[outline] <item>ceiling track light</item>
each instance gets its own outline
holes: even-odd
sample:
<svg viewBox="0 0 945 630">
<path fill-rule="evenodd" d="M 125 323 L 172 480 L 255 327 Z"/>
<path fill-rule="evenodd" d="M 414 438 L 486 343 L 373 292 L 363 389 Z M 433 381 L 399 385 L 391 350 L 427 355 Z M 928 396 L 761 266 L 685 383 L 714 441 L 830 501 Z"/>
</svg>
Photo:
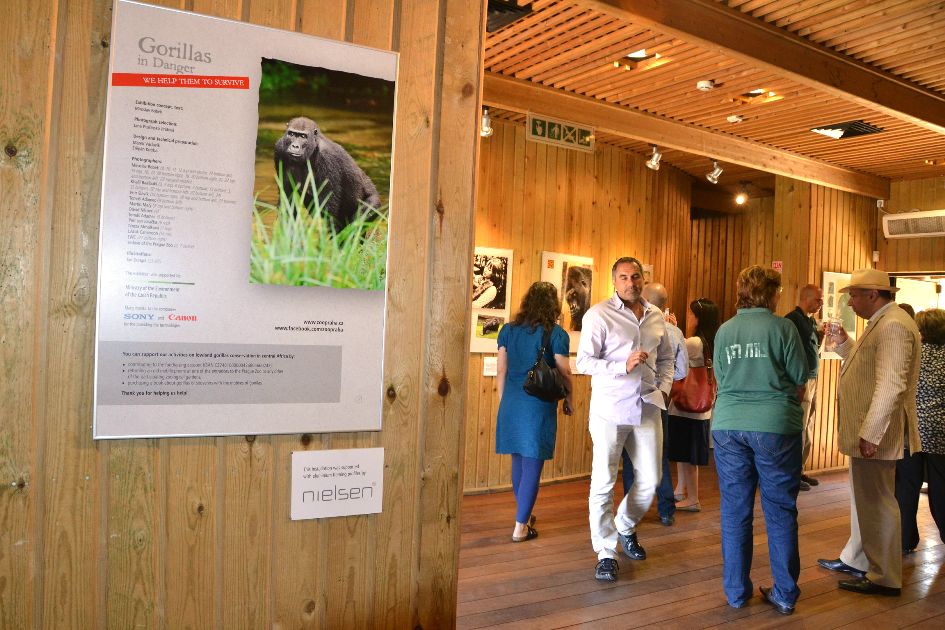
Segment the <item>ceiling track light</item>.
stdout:
<svg viewBox="0 0 945 630">
<path fill-rule="evenodd" d="M 491 125 L 491 119 L 488 112 L 488 108 L 483 108 L 483 111 L 481 119 L 480 136 L 485 138 L 493 135 L 494 131 L 493 127 Z"/>
<path fill-rule="evenodd" d="M 717 184 L 720 176 L 723 172 L 723 168 L 719 167 L 717 160 L 712 160 L 713 168 L 710 172 L 706 174 L 706 178 L 709 182 L 713 184 Z"/>
<path fill-rule="evenodd" d="M 646 167 L 654 171 L 658 171 L 660 168 L 660 162 L 662 155 L 659 151 L 656 145 L 651 145 L 652 150 L 652 154 L 649 160 L 645 162 Z"/>
<path fill-rule="evenodd" d="M 739 190 L 735 197 L 735 203 L 738 205 L 744 205 L 747 201 L 749 197 L 748 190 L 748 186 L 750 182 L 744 181 L 739 182 Z"/>
</svg>

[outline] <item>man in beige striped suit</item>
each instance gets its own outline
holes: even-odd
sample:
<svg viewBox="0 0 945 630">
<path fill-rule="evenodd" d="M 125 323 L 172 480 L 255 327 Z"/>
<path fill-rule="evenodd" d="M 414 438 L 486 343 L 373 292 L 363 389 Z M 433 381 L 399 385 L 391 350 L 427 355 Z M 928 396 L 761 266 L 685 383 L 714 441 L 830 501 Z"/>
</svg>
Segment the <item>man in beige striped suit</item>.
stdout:
<svg viewBox="0 0 945 630">
<path fill-rule="evenodd" d="M 850 457 L 851 535 L 838 560 L 817 560 L 821 567 L 851 574 L 854 579 L 840 580 L 840 588 L 863 594 L 900 595 L 902 585 L 900 516 L 895 494 L 895 464 L 903 455 L 904 443 L 912 453 L 920 450 L 916 411 L 916 393 L 921 347 L 920 335 L 914 322 L 893 300 L 894 287 L 890 285 L 888 273 L 867 269 L 854 271 L 850 286 L 840 290 L 849 293 L 849 305 L 858 316 L 868 320 L 866 329 L 855 343 L 851 343 L 842 327 L 828 332 L 828 340 L 836 346 L 835 350 L 844 360 L 838 390 L 840 452 Z"/>
</svg>

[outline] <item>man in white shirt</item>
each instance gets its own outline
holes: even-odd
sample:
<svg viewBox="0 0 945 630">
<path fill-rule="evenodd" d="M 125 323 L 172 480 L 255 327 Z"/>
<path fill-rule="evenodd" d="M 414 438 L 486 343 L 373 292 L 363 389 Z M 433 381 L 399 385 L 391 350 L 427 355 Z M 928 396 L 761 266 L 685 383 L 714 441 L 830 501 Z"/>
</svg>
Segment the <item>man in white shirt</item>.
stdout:
<svg viewBox="0 0 945 630">
<path fill-rule="evenodd" d="M 593 547 L 598 556 L 595 578 L 604 581 L 616 581 L 618 568 L 616 558 L 618 541 L 629 558 L 643 560 L 646 554 L 635 533 L 636 527 L 651 504 L 660 476 L 662 445 L 661 409 L 666 409 L 674 371 L 674 356 L 661 311 L 641 297 L 644 281 L 641 262 L 631 257 L 622 257 L 613 264 L 612 273 L 615 292 L 611 298 L 592 307 L 583 318 L 581 339 L 577 356 L 577 366 L 581 372 L 592 376 L 589 428 L 593 442 L 593 458 L 589 500 L 589 520 Z M 625 448 L 634 464 L 637 479 L 613 514 L 613 488 L 621 455 Z"/>
</svg>

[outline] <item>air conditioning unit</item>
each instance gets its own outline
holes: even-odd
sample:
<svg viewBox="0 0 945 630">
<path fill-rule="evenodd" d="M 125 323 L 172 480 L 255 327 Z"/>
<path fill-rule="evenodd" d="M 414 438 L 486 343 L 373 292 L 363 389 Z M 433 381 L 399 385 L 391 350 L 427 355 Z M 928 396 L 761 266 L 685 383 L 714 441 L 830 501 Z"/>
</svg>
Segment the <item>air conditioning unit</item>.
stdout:
<svg viewBox="0 0 945 630">
<path fill-rule="evenodd" d="M 885 239 L 903 238 L 945 237 L 945 209 L 929 211 L 888 214 L 883 216 L 883 228 Z"/>
</svg>

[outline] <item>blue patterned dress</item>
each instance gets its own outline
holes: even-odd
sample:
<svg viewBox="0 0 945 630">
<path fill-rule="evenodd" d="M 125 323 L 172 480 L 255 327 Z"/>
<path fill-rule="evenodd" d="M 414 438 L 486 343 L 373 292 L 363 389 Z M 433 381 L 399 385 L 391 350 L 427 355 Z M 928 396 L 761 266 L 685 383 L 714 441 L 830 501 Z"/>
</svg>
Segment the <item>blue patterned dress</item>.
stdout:
<svg viewBox="0 0 945 630">
<path fill-rule="evenodd" d="M 498 346 L 506 348 L 508 359 L 506 381 L 497 416 L 496 454 L 517 454 L 530 458 L 546 460 L 551 459 L 554 454 L 557 424 L 557 403 L 545 402 L 526 393 L 523 388 L 528 370 L 535 364 L 545 330 L 539 327 L 533 330 L 527 325 L 510 325 L 502 326 L 498 338 Z M 569 338 L 567 332 L 556 324 L 552 329 L 549 346 L 545 351 L 546 361 L 551 365 L 555 365 L 554 354 L 569 356 Z"/>
</svg>

